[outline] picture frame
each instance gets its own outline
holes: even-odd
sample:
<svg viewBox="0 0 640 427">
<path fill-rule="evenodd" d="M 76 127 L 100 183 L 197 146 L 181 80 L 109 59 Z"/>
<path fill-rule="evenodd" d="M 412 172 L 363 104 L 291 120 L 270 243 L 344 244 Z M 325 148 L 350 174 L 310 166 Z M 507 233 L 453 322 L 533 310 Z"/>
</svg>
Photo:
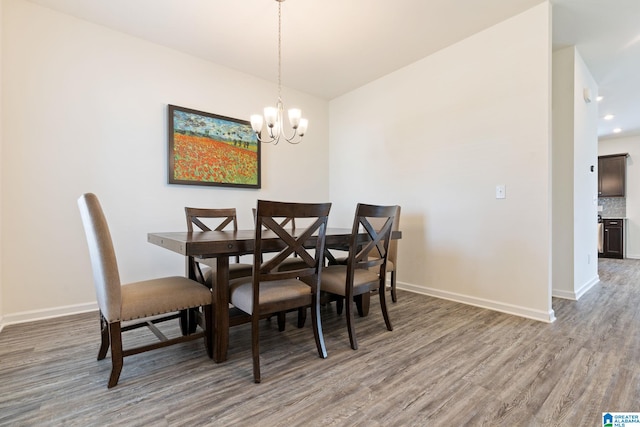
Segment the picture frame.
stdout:
<svg viewBox="0 0 640 427">
<path fill-rule="evenodd" d="M 168 184 L 177 184 L 250 188 L 261 189 L 261 145 L 252 129 L 249 121 L 242 120 L 168 104 Z"/>
</svg>

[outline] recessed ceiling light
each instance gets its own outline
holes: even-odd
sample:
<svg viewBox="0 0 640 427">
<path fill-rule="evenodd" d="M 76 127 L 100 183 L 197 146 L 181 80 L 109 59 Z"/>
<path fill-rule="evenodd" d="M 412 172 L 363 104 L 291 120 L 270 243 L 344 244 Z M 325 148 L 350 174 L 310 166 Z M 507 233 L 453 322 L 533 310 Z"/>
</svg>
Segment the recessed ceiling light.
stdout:
<svg viewBox="0 0 640 427">
<path fill-rule="evenodd" d="M 613 128 L 613 133 L 619 133 L 623 130 L 620 128 L 615 128 L 614 130 Z"/>
<path fill-rule="evenodd" d="M 604 97 L 602 96 L 597 96 L 597 100 L 598 102 L 602 100 Z"/>
<path fill-rule="evenodd" d="M 612 120 L 614 117 L 614 115 L 610 114 L 608 114 L 603 117 L 605 121 L 606 120 Z"/>
</svg>

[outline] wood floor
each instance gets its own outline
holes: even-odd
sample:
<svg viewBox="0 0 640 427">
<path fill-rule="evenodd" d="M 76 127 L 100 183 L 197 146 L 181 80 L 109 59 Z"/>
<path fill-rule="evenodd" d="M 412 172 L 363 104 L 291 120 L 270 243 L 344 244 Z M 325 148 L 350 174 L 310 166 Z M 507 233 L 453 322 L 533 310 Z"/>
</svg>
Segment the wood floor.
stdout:
<svg viewBox="0 0 640 427">
<path fill-rule="evenodd" d="M 369 317 L 356 319 L 360 350 L 350 350 L 344 317 L 335 315 L 335 306 L 323 310 L 323 324 L 329 358 L 318 359 L 309 322 L 303 329 L 296 329 L 294 313 L 289 314 L 286 332 L 278 333 L 276 321 L 264 321 L 261 342 L 262 384 L 253 384 L 248 325 L 232 328 L 228 362 L 216 364 L 207 358 L 202 342 L 198 341 L 126 358 L 118 387 L 106 389 L 111 360 L 96 361 L 99 339 L 97 313 L 93 313 L 6 327 L 0 335 L 0 426 L 82 426 L 105 425 L 171 426 L 190 425 L 253 426 L 450 426 L 598 426 L 604 411 L 640 411 L 640 260 L 601 260 L 599 273 L 602 282 L 577 301 L 553 300 L 557 321 L 547 324 L 443 300 L 399 291 L 398 303 L 389 305 L 394 332 L 387 332 L 375 299 Z M 173 322 L 167 327 L 178 331 Z"/>
</svg>

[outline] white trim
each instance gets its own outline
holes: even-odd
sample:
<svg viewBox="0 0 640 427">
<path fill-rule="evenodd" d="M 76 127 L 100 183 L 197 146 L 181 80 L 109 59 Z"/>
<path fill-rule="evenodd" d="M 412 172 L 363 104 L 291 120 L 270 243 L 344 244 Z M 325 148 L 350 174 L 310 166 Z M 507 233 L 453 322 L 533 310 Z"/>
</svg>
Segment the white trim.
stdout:
<svg viewBox="0 0 640 427">
<path fill-rule="evenodd" d="M 570 291 L 562 290 L 552 289 L 552 297 L 570 300 L 574 300 L 574 301 L 578 299 L 575 292 L 574 291 Z"/>
<path fill-rule="evenodd" d="M 585 293 L 591 289 L 591 288 L 600 283 L 599 276 L 600 275 L 596 275 L 592 280 L 586 283 L 582 286 L 576 291 L 576 299 L 578 299 L 582 297 Z"/>
<path fill-rule="evenodd" d="M 566 299 L 576 301 L 580 298 L 594 286 L 600 283 L 599 276 L 600 275 L 596 275 L 593 279 L 586 283 L 582 286 L 576 291 L 570 291 L 552 289 L 552 296 L 558 298 Z"/>
<path fill-rule="evenodd" d="M 556 321 L 555 315 L 553 310 L 546 312 L 531 309 L 524 307 L 473 297 L 466 295 L 449 292 L 436 289 L 413 285 L 401 282 L 397 282 L 396 287 L 400 289 L 416 293 L 444 299 L 504 313 L 518 316 L 549 323 Z"/>
<path fill-rule="evenodd" d="M 0 333 L 6 324 L 7 325 L 23 323 L 54 318 L 64 316 L 83 313 L 98 310 L 97 302 L 88 303 L 57 307 L 39 310 L 34 310 L 6 315 L 0 320 Z"/>
</svg>

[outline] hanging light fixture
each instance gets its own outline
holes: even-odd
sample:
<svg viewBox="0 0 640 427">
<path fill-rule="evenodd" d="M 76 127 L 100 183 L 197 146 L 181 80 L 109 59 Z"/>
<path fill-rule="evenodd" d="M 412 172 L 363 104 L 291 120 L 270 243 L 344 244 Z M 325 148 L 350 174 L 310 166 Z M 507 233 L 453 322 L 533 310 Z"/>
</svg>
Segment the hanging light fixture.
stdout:
<svg viewBox="0 0 640 427">
<path fill-rule="evenodd" d="M 275 107 L 266 107 L 264 110 L 264 117 L 257 114 L 251 115 L 251 126 L 257 137 L 260 142 L 278 144 L 281 137 L 291 144 L 296 144 L 300 143 L 308 127 L 308 120 L 302 117 L 301 109 L 295 108 L 288 110 L 289 121 L 293 132 L 289 137 L 285 132 L 284 127 L 284 106 L 281 96 L 281 4 L 284 0 L 276 0 L 278 3 L 278 99 Z M 264 139 L 261 135 L 264 122 L 266 123 L 269 139 Z"/>
</svg>

